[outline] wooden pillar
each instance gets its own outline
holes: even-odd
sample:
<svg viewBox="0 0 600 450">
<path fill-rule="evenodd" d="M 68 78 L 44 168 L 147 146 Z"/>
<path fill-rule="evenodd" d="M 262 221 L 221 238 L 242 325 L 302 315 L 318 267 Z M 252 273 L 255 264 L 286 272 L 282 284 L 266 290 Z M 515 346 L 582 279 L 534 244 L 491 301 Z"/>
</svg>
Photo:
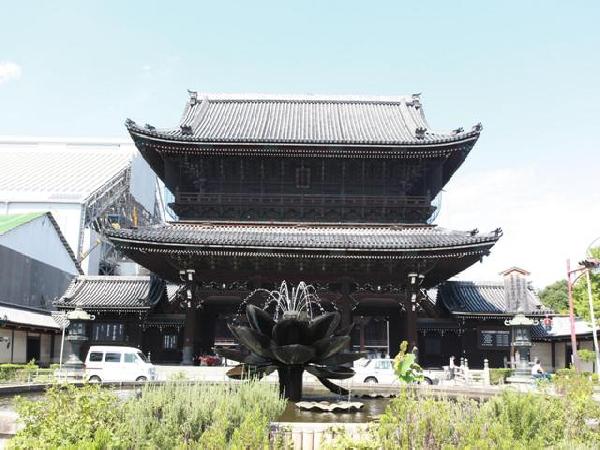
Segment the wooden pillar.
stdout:
<svg viewBox="0 0 600 450">
<path fill-rule="evenodd" d="M 400 344 L 402 340 L 402 335 L 400 330 L 402 330 L 402 317 L 399 311 L 390 314 L 388 318 L 387 330 L 388 334 L 388 353 L 391 358 L 395 357 L 399 353 Z"/>
<path fill-rule="evenodd" d="M 551 341 L 551 364 L 554 372 L 556 369 L 556 361 L 555 342 L 553 341 Z"/>
<path fill-rule="evenodd" d="M 194 345 L 196 322 L 196 309 L 191 307 L 187 307 L 184 325 L 184 340 L 182 352 L 182 365 L 193 365 L 194 349 Z"/>
<path fill-rule="evenodd" d="M 365 322 L 364 317 L 361 317 L 359 328 L 359 338 L 360 352 L 364 352 L 365 350 Z"/>
<path fill-rule="evenodd" d="M 406 335 L 408 343 L 408 351 L 412 351 L 414 347 L 418 345 L 417 324 L 417 319 L 416 304 L 409 304 L 407 308 L 405 319 L 406 320 L 405 324 L 406 328 Z"/>
</svg>

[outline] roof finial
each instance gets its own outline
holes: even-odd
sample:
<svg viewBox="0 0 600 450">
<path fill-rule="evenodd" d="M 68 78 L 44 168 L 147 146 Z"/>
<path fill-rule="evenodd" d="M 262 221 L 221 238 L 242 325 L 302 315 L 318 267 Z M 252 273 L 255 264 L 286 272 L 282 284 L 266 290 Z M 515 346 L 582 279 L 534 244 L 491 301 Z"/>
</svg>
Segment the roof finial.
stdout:
<svg viewBox="0 0 600 450">
<path fill-rule="evenodd" d="M 477 124 L 473 126 L 473 131 L 479 132 L 482 131 L 483 127 L 481 123 L 480 122 L 478 123 Z"/>
<path fill-rule="evenodd" d="M 194 106 L 197 102 L 197 98 L 198 94 L 197 91 L 195 91 L 188 89 L 187 91 L 190 96 L 190 105 Z"/>
<path fill-rule="evenodd" d="M 423 139 L 427 130 L 426 128 L 422 127 L 417 127 L 415 131 L 415 137 L 418 139 Z"/>
</svg>

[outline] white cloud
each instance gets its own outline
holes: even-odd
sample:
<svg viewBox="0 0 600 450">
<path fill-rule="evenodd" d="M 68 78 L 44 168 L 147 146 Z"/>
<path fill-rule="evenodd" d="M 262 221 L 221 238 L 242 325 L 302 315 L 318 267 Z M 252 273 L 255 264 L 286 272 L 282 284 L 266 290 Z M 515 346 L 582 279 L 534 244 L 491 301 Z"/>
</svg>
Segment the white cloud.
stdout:
<svg viewBox="0 0 600 450">
<path fill-rule="evenodd" d="M 19 79 L 21 75 L 22 71 L 21 66 L 13 62 L 7 61 L 0 61 L 0 84 L 7 82 L 14 79 Z"/>
</svg>

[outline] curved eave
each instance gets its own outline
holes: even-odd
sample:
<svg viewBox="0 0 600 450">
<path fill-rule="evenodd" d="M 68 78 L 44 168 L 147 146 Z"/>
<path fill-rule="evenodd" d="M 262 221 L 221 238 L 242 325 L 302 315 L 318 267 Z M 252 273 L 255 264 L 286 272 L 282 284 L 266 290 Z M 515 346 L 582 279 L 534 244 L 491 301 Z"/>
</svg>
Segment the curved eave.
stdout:
<svg viewBox="0 0 600 450">
<path fill-rule="evenodd" d="M 158 144 L 183 145 L 191 150 L 203 147 L 252 147 L 263 150 L 274 150 L 270 147 L 281 145 L 287 147 L 327 147 L 327 151 L 331 152 L 336 148 L 369 149 L 367 148 L 394 150 L 425 150 L 448 146 L 459 146 L 470 143 L 474 144 L 479 137 L 482 129 L 480 125 L 475 125 L 471 131 L 458 133 L 450 135 L 440 134 L 431 135 L 421 139 L 416 139 L 409 141 L 346 141 L 342 142 L 334 141 L 288 140 L 274 140 L 270 141 L 260 140 L 200 140 L 193 135 L 182 135 L 178 130 L 152 130 L 139 126 L 134 122 L 129 120 L 124 124 L 134 140 L 137 137 L 149 140 Z"/>
<path fill-rule="evenodd" d="M 83 307 L 87 310 L 95 312 L 144 312 L 150 310 L 151 306 L 132 307 L 130 306 L 110 306 L 112 307 L 100 306 L 86 305 Z M 54 306 L 59 309 L 64 310 L 71 310 L 75 308 L 75 305 L 54 304 Z"/>
<path fill-rule="evenodd" d="M 382 257 L 394 259 L 403 259 L 407 257 L 445 257 L 449 253 L 453 255 L 462 254 L 486 254 L 501 236 L 490 237 L 477 242 L 456 245 L 425 247 L 399 248 L 356 248 L 289 246 L 268 246 L 234 245 L 220 244 L 216 245 L 179 242 L 162 242 L 122 237 L 112 231 L 108 231 L 104 234 L 119 248 L 142 251 L 173 251 L 173 252 L 214 254 L 222 252 L 246 252 L 250 254 L 270 254 L 274 256 L 289 257 L 297 257 L 299 252 L 311 257 L 348 258 L 375 258 Z"/>
</svg>

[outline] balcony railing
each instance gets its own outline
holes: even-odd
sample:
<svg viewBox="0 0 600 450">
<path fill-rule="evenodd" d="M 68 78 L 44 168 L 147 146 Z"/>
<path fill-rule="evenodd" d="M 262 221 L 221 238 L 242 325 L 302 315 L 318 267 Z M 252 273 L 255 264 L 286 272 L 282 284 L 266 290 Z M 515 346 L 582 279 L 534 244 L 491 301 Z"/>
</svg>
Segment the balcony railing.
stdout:
<svg viewBox="0 0 600 450">
<path fill-rule="evenodd" d="M 258 206 L 281 207 L 299 206 L 308 207 L 361 207 L 366 208 L 389 207 L 395 208 L 402 207 L 430 208 L 431 204 L 429 196 L 383 196 L 353 195 L 301 194 L 267 194 L 209 193 L 187 192 L 177 192 L 175 196 L 175 203 L 181 205 L 224 206 L 232 206 L 245 207 Z"/>
</svg>

